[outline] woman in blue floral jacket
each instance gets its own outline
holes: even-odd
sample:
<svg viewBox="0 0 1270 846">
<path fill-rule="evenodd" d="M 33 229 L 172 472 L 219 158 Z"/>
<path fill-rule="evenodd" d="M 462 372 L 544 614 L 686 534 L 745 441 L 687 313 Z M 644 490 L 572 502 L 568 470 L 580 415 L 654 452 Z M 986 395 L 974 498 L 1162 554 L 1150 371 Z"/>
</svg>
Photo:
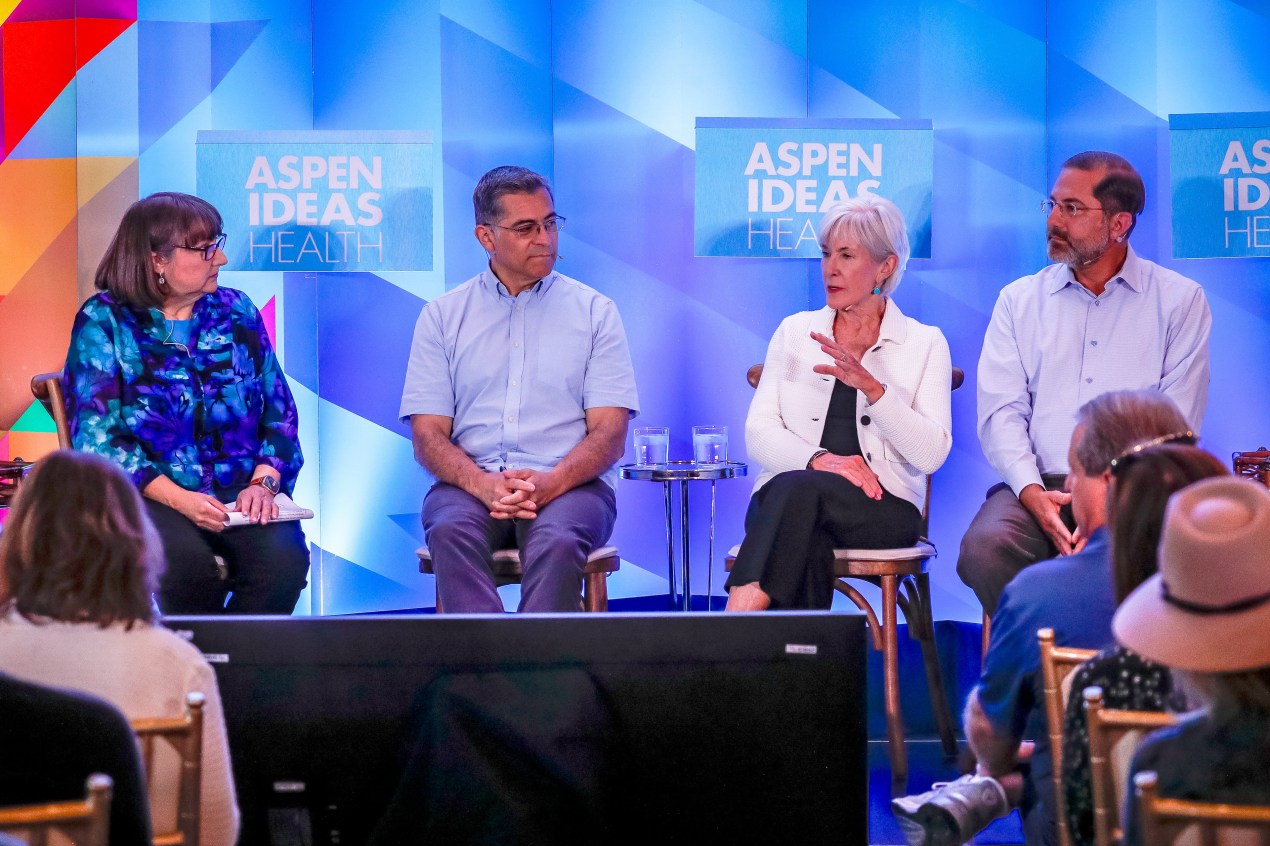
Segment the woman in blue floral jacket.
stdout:
<svg viewBox="0 0 1270 846">
<path fill-rule="evenodd" d="M 203 199 L 179 193 L 156 193 L 130 206 L 96 274 L 97 294 L 84 303 L 75 319 L 64 375 L 70 429 L 75 448 L 96 453 L 122 466 L 141 491 L 166 549 L 167 569 L 160 582 L 159 601 L 164 613 L 291 613 L 304 586 L 310 560 L 299 521 L 276 522 L 275 493 L 292 490 L 303 459 L 298 441 L 296 407 L 259 313 L 245 294 L 218 286 L 218 271 L 226 262 L 221 215 Z M 227 509 L 245 513 L 253 524 L 224 531 Z M 229 578 L 219 572 L 214 556 L 223 558 Z"/>
</svg>

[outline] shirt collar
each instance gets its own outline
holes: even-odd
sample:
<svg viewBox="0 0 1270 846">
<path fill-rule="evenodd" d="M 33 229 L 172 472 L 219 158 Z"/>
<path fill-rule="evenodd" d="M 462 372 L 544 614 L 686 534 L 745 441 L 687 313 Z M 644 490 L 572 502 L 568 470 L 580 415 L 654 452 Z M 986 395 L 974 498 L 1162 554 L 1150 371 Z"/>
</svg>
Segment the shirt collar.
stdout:
<svg viewBox="0 0 1270 846">
<path fill-rule="evenodd" d="M 878 345 L 884 342 L 892 342 L 900 345 L 906 341 L 908 326 L 905 316 L 894 300 L 888 297 L 885 311 L 879 328 Z M 836 311 L 826 305 L 823 310 L 824 314 L 825 326 L 821 332 L 833 338 L 833 328 Z"/>
<path fill-rule="evenodd" d="M 1142 292 L 1147 284 L 1140 259 L 1136 255 L 1131 245 L 1127 245 L 1126 257 L 1121 267 L 1108 282 L 1108 286 L 1118 279 L 1122 281 L 1132 290 L 1138 293 Z M 1049 293 L 1055 293 L 1071 285 L 1080 285 L 1069 266 L 1063 264 L 1055 266 L 1060 269 L 1054 275 L 1049 288 Z"/>
<path fill-rule="evenodd" d="M 480 276 L 480 283 L 484 289 L 501 299 L 515 299 L 491 269 L 487 268 Z M 557 273 L 554 271 L 536 282 L 526 290 L 533 298 L 542 298 L 554 283 Z"/>
</svg>

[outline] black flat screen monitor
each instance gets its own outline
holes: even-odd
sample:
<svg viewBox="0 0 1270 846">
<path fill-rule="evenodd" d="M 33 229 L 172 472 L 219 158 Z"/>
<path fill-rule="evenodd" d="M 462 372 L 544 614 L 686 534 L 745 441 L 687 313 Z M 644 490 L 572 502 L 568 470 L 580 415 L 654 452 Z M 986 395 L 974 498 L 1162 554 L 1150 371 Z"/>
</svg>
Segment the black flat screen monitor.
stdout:
<svg viewBox="0 0 1270 846">
<path fill-rule="evenodd" d="M 191 639 L 215 667 L 224 706 L 246 845 L 355 844 L 374 842 L 533 842 L 535 830 L 554 842 L 867 844 L 864 619 L 859 616 L 821 613 L 647 614 L 305 618 L 173 617 L 166 624 Z"/>
</svg>

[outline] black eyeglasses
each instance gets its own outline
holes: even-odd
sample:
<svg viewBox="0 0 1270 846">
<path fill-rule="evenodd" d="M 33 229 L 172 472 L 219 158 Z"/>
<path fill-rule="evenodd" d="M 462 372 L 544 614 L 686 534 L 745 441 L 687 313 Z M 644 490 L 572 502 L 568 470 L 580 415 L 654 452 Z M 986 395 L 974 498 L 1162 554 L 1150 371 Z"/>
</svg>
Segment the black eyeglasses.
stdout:
<svg viewBox="0 0 1270 846">
<path fill-rule="evenodd" d="M 527 238 L 536 234 L 540 229 L 549 234 L 555 234 L 565 223 L 566 218 L 562 216 L 552 216 L 540 222 L 525 222 L 512 227 L 508 227 L 493 223 L 485 224 L 491 227 L 509 231 L 522 238 Z"/>
<path fill-rule="evenodd" d="M 1042 211 L 1048 216 L 1053 210 L 1057 209 L 1062 217 L 1067 218 L 1073 218 L 1087 211 L 1101 211 L 1104 207 L 1092 206 L 1087 206 L 1071 201 L 1061 201 L 1047 200 L 1041 202 L 1040 206 Z"/>
<path fill-rule="evenodd" d="M 174 246 L 174 248 L 178 248 L 203 252 L 204 261 L 211 261 L 214 257 L 216 252 L 224 247 L 227 236 L 223 233 L 217 235 L 213 242 L 205 246 L 198 247 L 180 244 Z"/>
<path fill-rule="evenodd" d="M 1191 446 L 1197 444 L 1197 438 L 1191 430 L 1187 430 L 1162 436 L 1136 444 L 1127 449 L 1109 462 L 1107 469 L 1113 477 L 1118 478 L 1139 456 L 1143 452 L 1157 446 L 1170 443 L 1179 443 Z"/>
</svg>

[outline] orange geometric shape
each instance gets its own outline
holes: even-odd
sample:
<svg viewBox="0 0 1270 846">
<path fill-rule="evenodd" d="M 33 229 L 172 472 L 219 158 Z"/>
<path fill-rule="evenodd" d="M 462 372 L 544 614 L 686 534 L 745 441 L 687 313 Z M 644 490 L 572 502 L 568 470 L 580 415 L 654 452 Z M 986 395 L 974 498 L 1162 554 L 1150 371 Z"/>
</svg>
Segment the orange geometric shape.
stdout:
<svg viewBox="0 0 1270 846">
<path fill-rule="evenodd" d="M 5 257 L 0 264 L 0 295 L 8 295 L 17 283 L 33 266 L 76 215 L 76 159 L 10 159 L 0 162 L 0 255 Z"/>
<path fill-rule="evenodd" d="M 49 453 L 55 451 L 60 447 L 55 433 L 35 432 L 23 432 L 9 431 L 8 436 L 10 454 L 15 458 L 19 457 L 27 461 L 35 461 Z"/>
<path fill-rule="evenodd" d="M 29 381 L 33 374 L 59 370 L 65 361 L 71 327 L 77 307 L 76 286 L 76 222 L 73 216 L 61 233 L 0 304 L 0 359 L 5 365 L 0 371 L 0 430 L 8 430 L 32 402 Z"/>
</svg>

